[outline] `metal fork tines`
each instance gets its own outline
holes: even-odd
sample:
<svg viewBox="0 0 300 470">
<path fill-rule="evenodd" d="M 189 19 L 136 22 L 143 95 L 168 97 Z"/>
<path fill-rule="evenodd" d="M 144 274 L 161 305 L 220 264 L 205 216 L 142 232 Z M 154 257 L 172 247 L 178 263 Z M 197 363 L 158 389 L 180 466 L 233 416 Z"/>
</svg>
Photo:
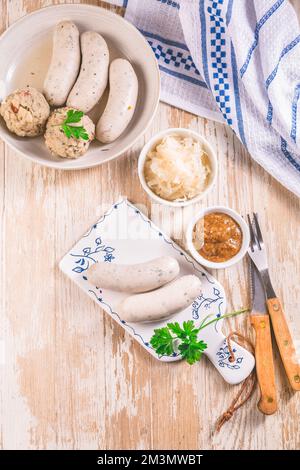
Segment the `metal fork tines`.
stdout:
<svg viewBox="0 0 300 470">
<path fill-rule="evenodd" d="M 261 276 L 262 281 L 265 287 L 266 291 L 267 298 L 272 298 L 277 297 L 272 286 L 269 274 L 267 256 L 263 240 L 261 231 L 258 220 L 258 217 L 256 213 L 253 213 L 253 217 L 252 222 L 248 213 L 247 217 L 250 233 L 250 245 L 248 249 L 248 253 L 252 260 L 256 266 Z"/>
</svg>

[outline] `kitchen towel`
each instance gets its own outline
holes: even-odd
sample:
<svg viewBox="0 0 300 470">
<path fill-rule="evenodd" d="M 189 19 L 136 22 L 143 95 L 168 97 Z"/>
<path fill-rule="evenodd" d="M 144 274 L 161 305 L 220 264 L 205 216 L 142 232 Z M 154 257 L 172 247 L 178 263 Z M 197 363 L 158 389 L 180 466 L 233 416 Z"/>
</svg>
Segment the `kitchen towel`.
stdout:
<svg viewBox="0 0 300 470">
<path fill-rule="evenodd" d="M 295 11 L 287 0 L 112 0 L 109 2 L 126 7 L 125 18 L 136 26 L 147 39 L 158 61 L 161 73 L 162 92 L 161 100 L 198 115 L 226 123 L 232 128 L 254 159 L 279 181 L 300 197 L 300 107 L 298 103 L 300 95 L 300 29 Z"/>
</svg>

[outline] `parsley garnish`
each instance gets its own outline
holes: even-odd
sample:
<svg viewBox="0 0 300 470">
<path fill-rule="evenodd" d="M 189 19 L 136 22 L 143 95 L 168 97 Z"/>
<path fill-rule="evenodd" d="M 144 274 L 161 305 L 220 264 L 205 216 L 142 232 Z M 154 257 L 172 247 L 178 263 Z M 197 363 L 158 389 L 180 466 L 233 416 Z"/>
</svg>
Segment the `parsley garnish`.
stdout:
<svg viewBox="0 0 300 470">
<path fill-rule="evenodd" d="M 168 323 L 166 327 L 154 330 L 154 334 L 150 341 L 151 344 L 159 356 L 165 355 L 169 356 L 175 353 L 177 347 L 182 356 L 189 364 L 193 364 L 200 359 L 203 352 L 207 347 L 207 344 L 202 341 L 203 340 L 198 341 L 197 336 L 200 329 L 196 328 L 193 321 L 189 320 L 190 321 L 185 321 L 181 327 L 178 322 L 172 323 Z"/>
<path fill-rule="evenodd" d="M 86 130 L 83 126 L 75 126 L 71 124 L 74 124 L 79 123 L 84 115 L 85 114 L 81 111 L 73 110 L 69 110 L 67 113 L 67 117 L 63 123 L 62 123 L 61 127 L 67 137 L 69 138 L 73 137 L 77 139 L 89 140 L 89 136 Z"/>
<path fill-rule="evenodd" d="M 224 316 L 207 321 L 212 315 L 207 316 L 197 329 L 193 320 L 184 321 L 181 327 L 178 322 L 172 323 L 168 323 L 167 326 L 154 330 L 154 333 L 150 340 L 150 344 L 159 356 L 171 356 L 179 352 L 183 358 L 191 365 L 200 360 L 203 352 L 207 348 L 207 344 L 203 341 L 198 339 L 198 332 L 209 325 L 218 321 L 223 318 L 228 318 L 249 311 L 249 309 L 243 309 L 238 311 L 223 315 Z"/>
</svg>

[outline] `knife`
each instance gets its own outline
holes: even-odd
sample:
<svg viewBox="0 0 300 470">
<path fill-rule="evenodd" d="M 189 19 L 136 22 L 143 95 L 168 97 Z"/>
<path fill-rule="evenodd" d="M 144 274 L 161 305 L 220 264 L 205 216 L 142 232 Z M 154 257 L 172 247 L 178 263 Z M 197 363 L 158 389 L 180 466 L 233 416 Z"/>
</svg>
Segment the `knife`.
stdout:
<svg viewBox="0 0 300 470">
<path fill-rule="evenodd" d="M 281 303 L 274 290 L 270 279 L 267 255 L 261 231 L 258 220 L 258 215 L 254 212 L 252 223 L 249 215 L 247 215 L 250 233 L 250 245 L 248 249 L 248 254 L 257 268 L 266 293 L 266 302 L 275 337 L 284 367 L 291 386 L 296 391 L 300 391 L 300 364 L 297 357 L 297 353 Z"/>
<path fill-rule="evenodd" d="M 277 409 L 277 400 L 276 393 L 275 374 L 273 358 L 272 343 L 269 316 L 267 312 L 266 303 L 265 291 L 256 267 L 250 258 L 250 275 L 252 299 L 251 323 L 255 331 L 256 337 L 255 347 L 256 369 L 258 381 L 261 393 L 261 397 L 258 403 L 258 409 L 263 413 L 269 415 L 275 413 Z"/>
</svg>

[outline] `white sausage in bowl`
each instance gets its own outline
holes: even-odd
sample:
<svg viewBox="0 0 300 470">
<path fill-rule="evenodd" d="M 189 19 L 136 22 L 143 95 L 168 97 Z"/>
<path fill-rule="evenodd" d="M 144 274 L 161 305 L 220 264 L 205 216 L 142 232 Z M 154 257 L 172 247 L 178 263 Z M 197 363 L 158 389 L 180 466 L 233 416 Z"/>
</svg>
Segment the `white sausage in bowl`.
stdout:
<svg viewBox="0 0 300 470">
<path fill-rule="evenodd" d="M 100 99 L 107 85 L 108 79 L 109 57 L 109 52 L 107 44 L 103 37 L 95 31 L 87 31 L 82 34 L 80 39 L 81 43 L 82 62 L 80 72 L 76 82 L 69 95 L 67 102 L 67 106 L 83 111 L 85 113 L 89 112 L 97 103 Z"/>
<path fill-rule="evenodd" d="M 135 71 L 129 62 L 124 59 L 118 58 L 111 63 L 109 71 L 109 80 L 110 90 L 107 104 L 103 113 L 98 122 L 96 129 L 96 138 L 103 143 L 110 143 L 117 139 L 123 132 L 128 125 L 133 116 L 136 105 L 138 93 L 138 80 Z"/>
<path fill-rule="evenodd" d="M 171 281 L 178 275 L 180 268 L 176 259 L 168 256 L 164 256 L 144 263 L 128 265 L 121 265 L 114 263 L 100 262 L 95 264 L 90 267 L 87 273 L 89 282 L 99 287 L 120 291 L 125 291 L 131 293 L 136 293 L 149 291 L 157 288 Z"/>
<path fill-rule="evenodd" d="M 44 83 L 43 92 L 49 104 L 58 107 L 64 105 L 71 89 L 78 75 L 81 57 L 79 39 L 79 33 L 78 29 L 74 23 L 70 21 L 61 21 L 55 28 L 53 38 L 53 48 L 51 61 Z"/>
<path fill-rule="evenodd" d="M 122 301 L 117 310 L 121 319 L 130 322 L 146 322 L 157 321 L 170 316 L 190 306 L 195 299 L 201 292 L 201 281 L 196 275 L 186 275 L 157 290 L 151 292 L 133 295 Z"/>
</svg>

